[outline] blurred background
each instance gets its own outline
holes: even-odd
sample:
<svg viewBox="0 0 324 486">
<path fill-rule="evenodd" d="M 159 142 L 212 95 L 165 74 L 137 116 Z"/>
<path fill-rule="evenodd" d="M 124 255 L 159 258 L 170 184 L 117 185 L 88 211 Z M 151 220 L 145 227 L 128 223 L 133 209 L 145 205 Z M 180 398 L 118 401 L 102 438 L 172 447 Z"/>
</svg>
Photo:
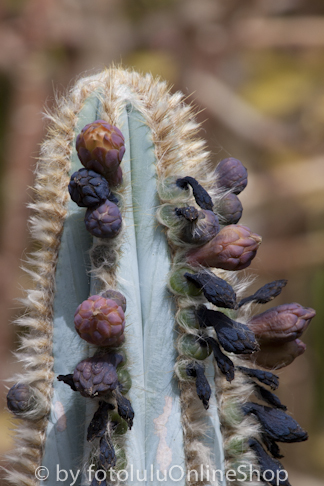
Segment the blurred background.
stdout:
<svg viewBox="0 0 324 486">
<path fill-rule="evenodd" d="M 0 8 L 0 277 L 0 375 L 1 381 L 0 454 L 13 447 L 9 414 L 5 409 L 5 386 L 3 380 L 20 369 L 12 354 L 19 344 L 17 331 L 10 322 L 24 311 L 17 300 L 31 284 L 20 268 L 21 262 L 32 248 L 27 229 L 28 210 L 26 205 L 32 196 L 33 172 L 40 144 L 45 132 L 42 116 L 43 108 L 53 106 L 55 92 L 63 93 L 81 73 L 92 74 L 114 62 L 162 77 L 195 102 L 200 111 L 198 118 L 203 124 L 202 137 L 206 138 L 215 164 L 228 155 L 240 159 L 249 171 L 249 184 L 240 197 L 244 208 L 242 222 L 264 237 L 257 257 L 247 272 L 259 275 L 252 291 L 271 280 L 285 278 L 289 281 L 275 305 L 294 301 L 317 309 L 317 315 L 303 338 L 309 349 L 289 367 L 280 370 L 281 384 L 278 394 L 300 424 L 310 432 L 308 442 L 281 447 L 286 457 L 282 461 L 294 486 L 324 486 L 324 288 L 324 1 L 318 0 L 103 0 L 2 0 Z"/>
</svg>

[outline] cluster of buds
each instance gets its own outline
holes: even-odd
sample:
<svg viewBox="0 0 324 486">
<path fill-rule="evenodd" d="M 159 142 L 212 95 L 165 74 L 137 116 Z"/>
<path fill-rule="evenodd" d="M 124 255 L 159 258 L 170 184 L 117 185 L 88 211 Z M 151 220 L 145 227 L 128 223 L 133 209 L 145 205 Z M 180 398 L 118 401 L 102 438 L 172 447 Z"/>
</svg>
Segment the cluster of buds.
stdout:
<svg viewBox="0 0 324 486">
<path fill-rule="evenodd" d="M 102 120 L 98 120 L 85 126 L 77 137 L 76 146 L 77 154 L 84 168 L 72 174 L 68 188 L 72 200 L 80 207 L 87 208 L 84 221 L 87 230 L 94 236 L 100 238 L 114 238 L 120 233 L 122 226 L 122 218 L 118 205 L 118 199 L 111 192 L 109 188 L 119 186 L 122 182 L 122 171 L 120 164 L 125 151 L 124 137 L 119 129 Z M 91 442 L 96 438 L 100 440 L 98 463 L 99 469 L 107 470 L 116 465 L 116 457 L 110 434 L 113 426 L 109 424 L 109 411 L 117 408 L 110 402 L 114 398 L 118 410 L 118 421 L 131 428 L 135 414 L 129 401 L 123 394 L 127 393 L 131 385 L 131 379 L 127 369 L 118 369 L 125 364 L 124 355 L 111 352 L 93 356 L 78 363 L 73 373 L 66 375 L 59 375 L 57 379 L 70 386 L 72 390 L 78 392 L 83 396 L 93 399 L 100 398 L 99 406 L 88 428 L 87 440 Z M 101 350 L 106 347 L 112 348 L 119 347 L 124 341 L 126 298 L 117 291 L 110 289 L 99 295 L 92 295 L 77 307 L 74 317 L 75 329 L 80 337 Z M 106 482 L 97 480 L 98 484 Z"/>
<path fill-rule="evenodd" d="M 114 348 L 120 346 L 124 340 L 126 298 L 118 291 L 110 289 L 99 295 L 93 295 L 81 303 L 76 310 L 74 318 L 75 328 L 81 338 L 89 343 L 99 347 L 97 353 L 92 357 L 84 359 L 76 365 L 74 372 L 66 375 L 59 375 L 57 379 L 70 386 L 73 391 L 78 392 L 83 396 L 91 399 L 100 398 L 99 406 L 88 427 L 87 439 L 90 443 L 95 439 L 99 439 L 99 452 L 98 463 L 99 469 L 107 470 L 116 466 L 116 456 L 110 433 L 124 434 L 127 428 L 132 428 L 134 413 L 131 403 L 124 395 L 128 392 L 131 386 L 131 376 L 125 367 L 126 359 L 124 352 L 104 351 L 106 347 Z M 109 417 L 109 412 L 115 410 L 116 406 L 118 412 L 114 412 L 114 417 Z"/>
<path fill-rule="evenodd" d="M 117 434 L 124 434 L 127 429 L 132 427 L 134 416 L 134 412 L 130 402 L 124 395 L 129 389 L 124 386 L 125 380 L 125 375 L 128 375 L 127 381 L 131 381 L 128 373 L 124 368 L 125 360 L 123 354 L 113 353 L 97 354 L 91 358 L 87 358 L 78 363 L 73 373 L 66 375 L 58 375 L 58 380 L 70 386 L 73 391 L 78 392 L 83 396 L 91 399 L 100 398 L 99 405 L 88 427 L 87 434 L 87 441 L 92 443 L 95 439 L 99 439 L 99 447 L 100 453 L 98 459 L 98 463 L 99 469 L 108 470 L 116 465 L 116 456 L 111 437 L 112 430 Z M 115 404 L 110 400 L 115 399 Z M 117 405 L 117 412 L 114 411 Z"/>
<path fill-rule="evenodd" d="M 280 294 L 287 281 L 277 280 L 264 285 L 253 294 L 238 300 L 235 292 L 223 273 L 221 278 L 213 272 L 213 268 L 231 271 L 237 271 L 247 268 L 255 257 L 262 238 L 245 226 L 238 224 L 242 214 L 242 205 L 237 196 L 247 186 L 247 171 L 240 161 L 232 157 L 220 162 L 215 171 L 215 183 L 218 195 L 215 205 L 206 190 L 192 177 L 184 177 L 175 181 L 175 185 L 183 190 L 191 188 L 197 207 L 184 205 L 176 207 L 165 203 L 158 212 L 158 220 L 169 228 L 168 235 L 174 246 L 180 246 L 180 258 L 175 258 L 176 263 L 169 277 L 169 287 L 172 293 L 183 299 L 184 308 L 179 309 L 176 318 L 182 333 L 177 342 L 177 348 L 180 355 L 175 370 L 180 381 L 185 382 L 195 380 L 197 395 L 204 407 L 209 408 L 210 388 L 205 374 L 203 361 L 212 353 L 219 371 L 229 383 L 234 380 L 237 372 L 246 376 L 253 392 L 259 400 L 265 402 L 267 406 L 252 402 L 238 406 L 238 416 L 251 414 L 259 423 L 263 445 L 254 438 L 245 445 L 253 449 L 259 462 L 261 474 L 264 470 L 281 471 L 283 466 L 276 460 L 281 457 L 277 442 L 293 442 L 307 440 L 307 433 L 285 412 L 286 408 L 275 394 L 262 385 L 275 389 L 279 384 L 278 377 L 271 372 L 250 367 L 235 366 L 234 355 L 267 369 L 276 369 L 286 366 L 305 351 L 305 344 L 299 339 L 315 314 L 314 310 L 295 303 L 277 306 L 251 318 L 248 323 L 244 324 L 233 319 L 237 310 L 253 303 L 266 304 Z M 206 300 L 215 307 L 205 306 Z M 181 246 L 188 246 L 185 254 Z M 263 449 L 264 445 L 272 457 Z"/>
<path fill-rule="evenodd" d="M 215 214 L 212 199 L 204 188 L 192 177 L 185 177 L 176 181 L 176 185 L 181 188 L 186 189 L 191 186 L 196 203 L 201 209 L 197 209 L 191 206 L 174 209 L 175 214 L 179 219 L 180 223 L 179 239 L 195 246 L 187 253 L 187 262 L 194 267 L 199 266 L 218 268 L 233 271 L 241 270 L 247 268 L 255 256 L 262 240 L 260 236 L 252 232 L 248 227 L 237 224 L 242 214 L 242 206 L 237 196 L 247 186 L 247 170 L 239 160 L 232 158 L 221 160 L 215 171 L 215 185 L 224 193 L 216 209 L 218 214 Z M 163 214 L 160 212 L 160 217 L 163 223 Z"/>
<path fill-rule="evenodd" d="M 72 174 L 68 188 L 71 198 L 78 206 L 87 208 L 85 219 L 85 226 L 92 235 L 101 238 L 113 238 L 120 233 L 122 226 L 122 217 L 115 198 L 110 192 L 110 188 L 122 184 L 122 171 L 120 164 L 125 151 L 124 137 L 119 129 L 102 120 L 98 120 L 85 126 L 77 137 L 76 146 L 78 156 L 84 168 Z"/>
</svg>

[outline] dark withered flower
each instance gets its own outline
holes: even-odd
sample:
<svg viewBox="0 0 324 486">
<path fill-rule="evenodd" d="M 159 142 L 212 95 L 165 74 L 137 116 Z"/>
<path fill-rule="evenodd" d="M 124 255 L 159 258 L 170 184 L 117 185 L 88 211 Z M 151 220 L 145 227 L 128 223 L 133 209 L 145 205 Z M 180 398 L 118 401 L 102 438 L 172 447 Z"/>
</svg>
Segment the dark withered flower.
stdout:
<svg viewBox="0 0 324 486">
<path fill-rule="evenodd" d="M 251 414 L 255 416 L 261 424 L 264 434 L 274 441 L 290 443 L 304 441 L 308 439 L 308 434 L 293 418 L 282 410 L 277 408 L 273 408 L 265 406 L 252 402 L 247 402 L 242 407 L 243 412 L 246 414 Z"/>
<path fill-rule="evenodd" d="M 206 339 L 213 352 L 214 357 L 216 362 L 219 369 L 225 376 L 227 381 L 231 382 L 235 376 L 235 368 L 233 363 L 229 357 L 224 354 L 221 350 L 219 345 L 215 339 L 208 336 Z"/>
<path fill-rule="evenodd" d="M 249 368 L 241 366 L 238 366 L 237 369 L 246 375 L 252 378 L 254 378 L 266 385 L 271 387 L 273 389 L 277 389 L 279 385 L 279 377 L 271 372 L 254 368 Z"/>
<path fill-rule="evenodd" d="M 207 379 L 204 372 L 204 366 L 198 363 L 194 362 L 189 364 L 186 368 L 186 372 L 188 376 L 196 378 L 196 391 L 199 398 L 203 404 L 205 409 L 208 409 L 209 405 L 209 401 L 211 394 L 211 389 Z"/>
<path fill-rule="evenodd" d="M 210 210 L 212 211 L 213 207 L 213 203 L 211 198 L 207 191 L 197 182 L 198 181 L 192 177 L 188 176 L 187 177 L 176 179 L 176 185 L 183 189 L 187 189 L 188 185 L 192 186 L 193 195 L 198 206 L 199 206 L 203 209 Z"/>
<path fill-rule="evenodd" d="M 208 271 L 204 271 L 202 270 L 195 274 L 185 273 L 184 275 L 189 281 L 194 283 L 201 290 L 208 301 L 219 307 L 234 309 L 236 305 L 236 295 L 231 285 L 229 284 L 223 279 Z"/>
</svg>

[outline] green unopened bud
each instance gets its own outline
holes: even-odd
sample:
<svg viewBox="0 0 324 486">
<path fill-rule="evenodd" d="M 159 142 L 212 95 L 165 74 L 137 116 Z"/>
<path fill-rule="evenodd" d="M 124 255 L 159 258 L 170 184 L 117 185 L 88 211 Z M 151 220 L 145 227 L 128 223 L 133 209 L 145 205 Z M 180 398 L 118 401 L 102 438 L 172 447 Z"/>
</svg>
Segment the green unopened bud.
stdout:
<svg viewBox="0 0 324 486">
<path fill-rule="evenodd" d="M 179 325 L 185 329 L 198 329 L 200 328 L 199 324 L 194 307 L 187 307 L 189 308 L 184 308 L 179 310 L 176 315 L 176 318 Z"/>
<path fill-rule="evenodd" d="M 182 266 L 176 269 L 170 276 L 169 281 L 169 285 L 172 291 L 178 295 L 187 296 L 198 296 L 202 295 L 202 291 L 196 287 L 193 283 L 189 282 L 184 275 L 185 273 L 189 273 L 193 274 L 195 272 L 189 267 Z"/>
<path fill-rule="evenodd" d="M 177 201 L 182 201 L 184 202 L 189 200 L 192 195 L 192 191 L 190 187 L 188 190 L 184 190 L 176 184 L 178 177 L 167 177 L 167 178 L 159 180 L 157 187 L 159 195 L 162 201 L 166 201 L 170 200 Z"/>
<path fill-rule="evenodd" d="M 109 417 L 110 422 L 112 423 L 113 429 L 115 434 L 122 435 L 126 433 L 128 429 L 128 425 L 126 421 L 122 418 L 120 416 L 116 411 L 112 411 L 114 412 L 110 412 Z"/>
<path fill-rule="evenodd" d="M 118 380 L 119 382 L 122 386 L 121 392 L 124 394 L 126 394 L 129 390 L 131 388 L 132 382 L 131 377 L 127 369 L 123 367 L 124 368 L 118 368 L 117 371 Z"/>
<path fill-rule="evenodd" d="M 227 443 L 227 451 L 228 455 L 234 458 L 239 456 L 246 452 L 247 448 L 246 438 L 238 436 L 233 436 Z"/>
<path fill-rule="evenodd" d="M 203 360 L 207 358 L 211 354 L 211 350 L 207 342 L 195 335 L 187 334 L 182 337 L 178 343 L 178 347 L 179 353 L 192 358 L 199 360 Z"/>
<path fill-rule="evenodd" d="M 178 217 L 175 211 L 176 207 L 176 206 L 169 204 L 165 204 L 158 208 L 156 215 L 157 215 L 157 219 L 164 225 L 168 227 L 177 227 L 179 224 L 179 215 Z"/>
</svg>

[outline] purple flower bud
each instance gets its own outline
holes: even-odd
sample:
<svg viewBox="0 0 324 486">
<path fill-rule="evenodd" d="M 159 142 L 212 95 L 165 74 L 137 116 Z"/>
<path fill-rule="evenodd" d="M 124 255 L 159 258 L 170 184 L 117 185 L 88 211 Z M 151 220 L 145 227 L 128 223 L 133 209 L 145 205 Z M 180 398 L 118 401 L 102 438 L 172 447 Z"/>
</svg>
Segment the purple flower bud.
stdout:
<svg viewBox="0 0 324 486">
<path fill-rule="evenodd" d="M 305 308 L 297 303 L 291 303 L 278 306 L 270 309 L 252 318 L 249 323 L 249 327 L 255 334 L 260 344 L 272 344 L 276 345 L 295 340 L 297 338 L 301 337 L 302 333 L 308 326 L 312 318 L 315 316 L 316 312 L 310 308 Z"/>
<path fill-rule="evenodd" d="M 101 238 L 113 238 L 118 235 L 121 230 L 122 226 L 122 217 L 117 205 L 112 202 L 108 200 L 102 204 L 98 206 L 92 207 L 87 209 L 85 216 L 85 225 L 87 230 L 94 236 Z"/>
<path fill-rule="evenodd" d="M 306 349 L 306 345 L 301 340 L 297 339 L 296 340 L 284 343 L 276 346 L 272 345 L 261 345 L 261 350 L 251 355 L 251 360 L 257 365 L 267 369 L 279 369 L 283 367 L 287 366 L 293 362 L 295 358 L 296 358 L 304 353 Z"/>
<path fill-rule="evenodd" d="M 197 249 L 191 250 L 188 254 L 187 259 L 188 263 L 194 266 L 201 265 L 209 267 L 221 268 L 227 270 L 240 270 L 248 267 L 255 256 L 258 248 L 262 240 L 260 236 L 252 232 L 248 227 L 240 225 L 230 225 L 225 227 L 210 241 L 205 245 Z"/>
<path fill-rule="evenodd" d="M 123 309 L 118 303 L 113 300 L 105 298 L 99 295 L 93 295 L 79 305 L 75 313 L 74 320 L 75 328 L 81 338 L 92 344 L 99 346 L 119 346 L 124 340 L 125 317 Z"/>
<path fill-rule="evenodd" d="M 223 197 L 220 203 L 220 207 L 219 211 L 221 219 L 224 224 L 237 224 L 240 219 L 242 215 L 243 209 L 242 205 L 238 197 L 234 193 L 229 193 Z"/>
<path fill-rule="evenodd" d="M 80 207 L 91 207 L 102 203 L 110 197 L 110 191 L 107 180 L 99 174 L 93 171 L 83 168 L 72 174 L 68 188 L 72 200 Z"/>
<path fill-rule="evenodd" d="M 110 299 L 117 303 L 123 310 L 125 313 L 126 309 L 126 300 L 125 296 L 121 293 L 117 291 L 112 289 L 109 289 L 101 293 L 101 297 L 103 297 L 106 299 Z"/>
<path fill-rule="evenodd" d="M 222 160 L 216 167 L 215 173 L 217 180 L 217 186 L 226 189 L 232 189 L 233 194 L 238 194 L 244 190 L 247 185 L 247 170 L 240 161 L 234 158 L 230 157 Z"/>
<path fill-rule="evenodd" d="M 110 354 L 102 356 L 95 356 L 91 358 L 86 358 L 77 365 L 74 371 L 73 380 L 76 388 L 83 396 L 88 397 L 102 396 L 106 395 L 109 391 L 113 391 L 118 386 L 118 379 L 116 367 L 121 361 L 122 357 L 117 354 L 109 355 Z"/>
<path fill-rule="evenodd" d="M 202 245 L 206 243 L 212 239 L 219 231 L 219 222 L 217 217 L 212 211 L 206 210 L 199 210 L 198 213 L 198 218 L 185 226 L 183 233 L 181 236 L 184 242 L 193 243 Z"/>
<path fill-rule="evenodd" d="M 31 388 L 27 384 L 19 383 L 12 386 L 7 395 L 7 405 L 9 410 L 15 414 L 18 415 L 28 411 L 35 405 L 35 400 L 32 394 Z"/>
<path fill-rule="evenodd" d="M 123 180 L 123 175 L 121 167 L 119 166 L 116 171 L 110 172 L 110 173 L 106 175 L 106 178 L 109 183 L 110 186 L 115 187 L 120 186 Z"/>
</svg>

